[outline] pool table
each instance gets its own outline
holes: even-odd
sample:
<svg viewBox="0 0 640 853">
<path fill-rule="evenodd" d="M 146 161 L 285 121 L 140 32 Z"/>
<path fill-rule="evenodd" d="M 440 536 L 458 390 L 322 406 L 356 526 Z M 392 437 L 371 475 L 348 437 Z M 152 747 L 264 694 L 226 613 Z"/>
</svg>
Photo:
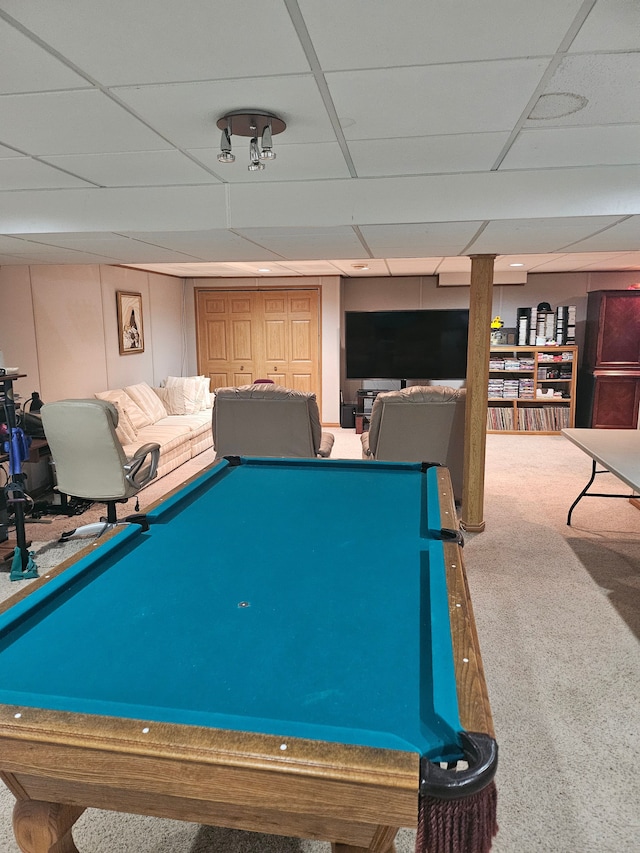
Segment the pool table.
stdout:
<svg viewBox="0 0 640 853">
<path fill-rule="evenodd" d="M 494 784 L 497 752 L 448 471 L 444 467 L 409 463 L 228 457 L 184 484 L 147 513 L 148 527 L 124 526 L 0 606 L 0 776 L 16 797 L 13 832 L 24 853 L 75 853 L 70 828 L 87 806 L 269 833 L 328 840 L 339 853 L 392 851 L 398 827 L 419 825 L 419 806 L 471 802 Z"/>
</svg>

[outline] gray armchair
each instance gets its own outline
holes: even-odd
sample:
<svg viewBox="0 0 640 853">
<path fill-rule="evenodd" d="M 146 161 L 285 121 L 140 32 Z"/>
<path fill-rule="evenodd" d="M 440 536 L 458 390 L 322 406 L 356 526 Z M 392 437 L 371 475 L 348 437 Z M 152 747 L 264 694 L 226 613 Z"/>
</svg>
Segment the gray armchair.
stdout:
<svg viewBox="0 0 640 853">
<path fill-rule="evenodd" d="M 460 501 L 462 493 L 466 390 L 439 386 L 415 386 L 401 390 L 379 393 L 372 407 L 369 430 L 361 435 L 363 458 L 380 460 L 436 462 L 447 466 L 450 472 L 455 498 Z"/>
<path fill-rule="evenodd" d="M 230 455 L 247 455 L 273 457 L 329 457 L 334 441 L 334 434 L 322 432 L 316 394 L 288 389 L 277 384 L 257 384 L 216 389 L 212 420 L 214 445 L 217 458 Z"/>
<path fill-rule="evenodd" d="M 125 454 L 116 434 L 119 413 L 113 403 L 96 399 L 69 399 L 46 404 L 41 409 L 42 422 L 55 467 L 57 490 L 66 495 L 107 504 L 106 521 L 81 527 L 63 534 L 62 539 L 85 535 L 98 535 L 118 523 L 115 503 L 125 501 L 134 496 L 156 476 L 160 448 L 158 444 L 149 443 L 141 446 L 130 459 Z M 131 516 L 122 520 L 143 522 L 143 516 Z"/>
</svg>

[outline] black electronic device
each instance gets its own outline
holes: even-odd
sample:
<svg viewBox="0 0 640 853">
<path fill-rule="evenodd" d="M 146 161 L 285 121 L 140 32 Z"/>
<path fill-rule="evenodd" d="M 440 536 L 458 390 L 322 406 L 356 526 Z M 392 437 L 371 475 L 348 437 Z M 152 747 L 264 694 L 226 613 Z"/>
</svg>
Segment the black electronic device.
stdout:
<svg viewBox="0 0 640 853">
<path fill-rule="evenodd" d="M 466 378 L 469 313 L 468 309 L 427 309 L 421 310 L 377 311 L 347 311 L 345 317 L 346 378 L 351 379 L 375 378 L 409 380 L 452 380 Z"/>
</svg>

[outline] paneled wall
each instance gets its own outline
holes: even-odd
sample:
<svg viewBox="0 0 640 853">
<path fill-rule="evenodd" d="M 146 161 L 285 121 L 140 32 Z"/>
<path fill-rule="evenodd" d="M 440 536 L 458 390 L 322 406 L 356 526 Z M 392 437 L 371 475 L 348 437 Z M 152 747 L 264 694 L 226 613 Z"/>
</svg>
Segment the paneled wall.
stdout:
<svg viewBox="0 0 640 853">
<path fill-rule="evenodd" d="M 0 346 L 7 365 L 20 367 L 29 377 L 17 383 L 17 391 L 26 398 L 37 389 L 44 400 L 90 396 L 96 391 L 144 381 L 156 386 L 168 375 L 188 375 L 196 372 L 194 286 L 276 286 L 295 287 L 296 278 L 268 279 L 183 279 L 108 265 L 32 265 L 0 267 Z M 341 387 L 348 399 L 349 389 L 342 375 L 343 310 L 370 310 L 439 307 L 468 307 L 469 287 L 438 287 L 436 277 L 415 277 L 399 278 L 364 278 L 313 277 L 304 283 L 317 282 L 322 294 L 322 418 L 325 423 L 339 423 L 339 401 Z M 575 303 L 578 307 L 578 344 L 582 341 L 587 291 L 603 289 L 622 289 L 640 283 L 640 273 L 584 273 L 530 275 L 526 285 L 494 288 L 493 314 L 500 314 L 507 326 L 515 325 L 516 307 L 547 301 L 553 306 Z M 143 300 L 145 353 L 121 356 L 118 351 L 116 290 L 140 292 Z"/>
<path fill-rule="evenodd" d="M 169 374 L 180 375 L 186 362 L 185 330 L 183 317 L 184 281 L 178 278 L 107 265 L 32 265 L 0 267 L 0 346 L 7 366 L 18 366 L 28 377 L 15 383 L 18 393 L 27 398 L 33 390 L 39 390 L 43 400 L 50 401 L 66 397 L 89 397 L 98 391 L 143 381 L 158 385 Z M 120 356 L 118 344 L 116 294 L 118 290 L 142 293 L 145 349 L 143 353 Z"/>
</svg>

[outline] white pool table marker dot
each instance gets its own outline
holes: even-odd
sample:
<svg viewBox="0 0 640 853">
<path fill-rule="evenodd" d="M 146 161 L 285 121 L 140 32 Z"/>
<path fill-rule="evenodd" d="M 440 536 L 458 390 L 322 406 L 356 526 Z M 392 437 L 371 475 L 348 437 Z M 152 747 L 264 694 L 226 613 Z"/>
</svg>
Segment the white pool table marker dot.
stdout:
<svg viewBox="0 0 640 853">
<path fill-rule="evenodd" d="M 467 658 L 463 658 L 463 662 L 466 663 L 470 662 L 469 661 L 469 659 Z"/>
<path fill-rule="evenodd" d="M 20 719 L 22 716 L 22 714 L 18 712 L 14 716 L 15 719 Z"/>
<path fill-rule="evenodd" d="M 145 734 L 149 733 L 150 729 L 149 727 L 146 727 L 142 729 L 142 733 Z"/>
<path fill-rule="evenodd" d="M 288 747 L 286 743 L 284 743 L 280 745 L 280 750 L 282 751 L 286 751 Z"/>
</svg>

